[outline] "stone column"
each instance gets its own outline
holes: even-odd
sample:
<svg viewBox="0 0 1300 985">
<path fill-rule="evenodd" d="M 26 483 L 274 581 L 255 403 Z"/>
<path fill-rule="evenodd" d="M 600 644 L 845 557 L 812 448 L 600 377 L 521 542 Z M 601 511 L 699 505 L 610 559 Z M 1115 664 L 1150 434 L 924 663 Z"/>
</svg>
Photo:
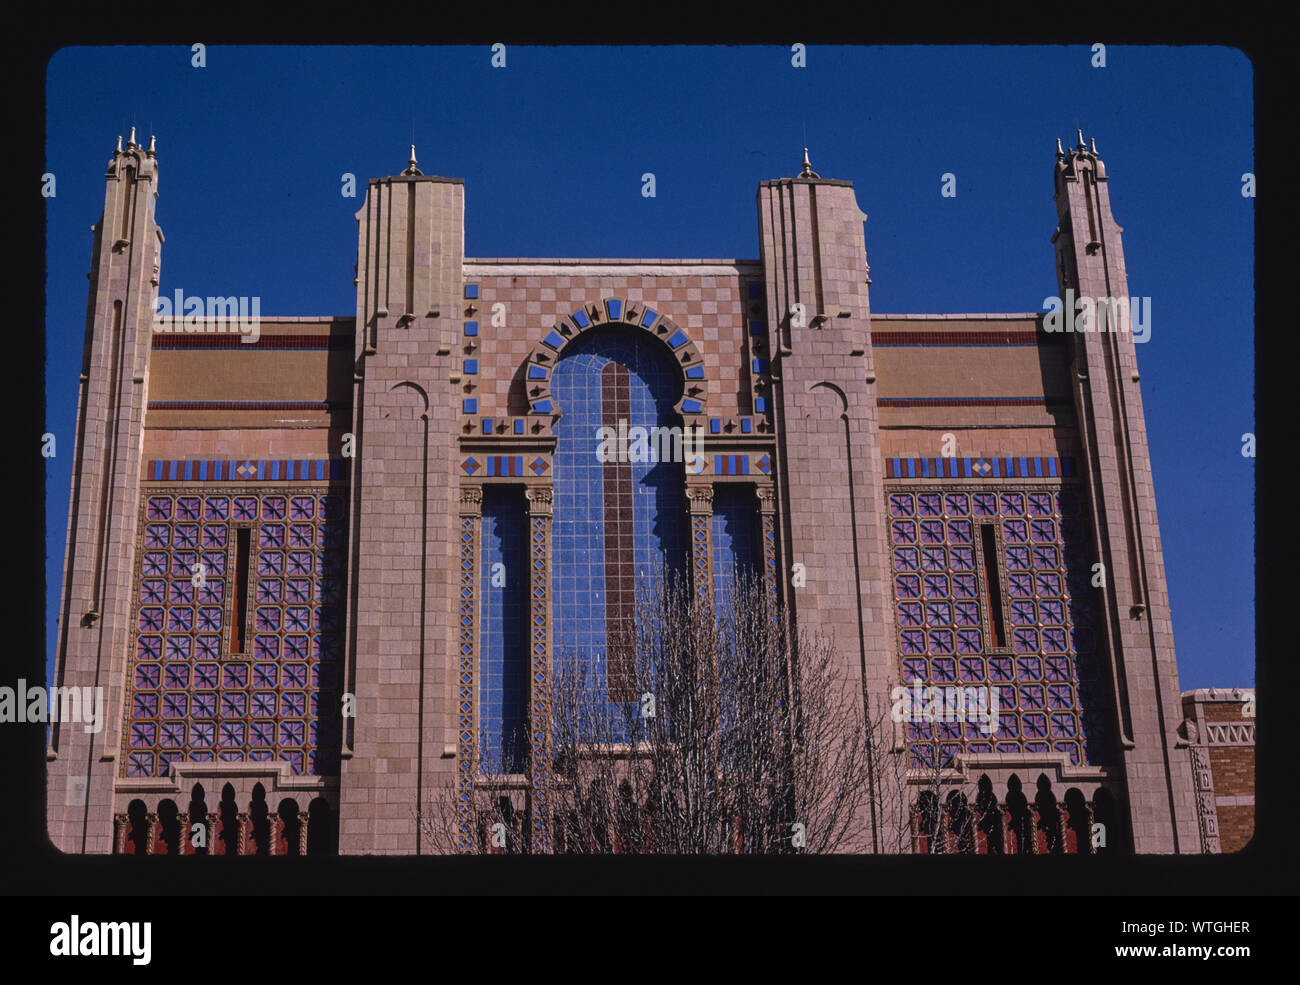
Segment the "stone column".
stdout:
<svg viewBox="0 0 1300 985">
<path fill-rule="evenodd" d="M 779 601 L 781 580 L 778 573 L 777 541 L 776 487 L 759 485 L 757 489 L 760 519 L 760 534 L 762 545 L 764 586 L 770 598 L 774 601 Z"/>
<path fill-rule="evenodd" d="M 467 852 L 473 849 L 475 823 L 473 801 L 473 789 L 477 768 L 477 710 L 475 698 L 475 675 L 478 664 L 478 628 L 479 624 L 478 569 L 479 546 L 482 523 L 482 486 L 462 486 L 460 498 L 458 641 L 456 691 L 457 726 L 456 797 L 457 822 L 456 843 L 459 850 Z"/>
<path fill-rule="evenodd" d="M 550 487 L 532 486 L 524 491 L 528 503 L 530 616 L 529 623 L 530 682 L 530 780 L 528 814 L 531 831 L 531 848 L 534 853 L 548 853 L 551 849 L 550 797 L 551 717 L 550 695 L 552 634 L 551 628 L 551 531 L 553 512 L 553 492 Z"/>
<path fill-rule="evenodd" d="M 688 484 L 687 493 L 690 522 L 692 582 L 695 595 L 711 609 L 713 600 L 712 551 L 713 486 L 703 484 Z"/>
</svg>

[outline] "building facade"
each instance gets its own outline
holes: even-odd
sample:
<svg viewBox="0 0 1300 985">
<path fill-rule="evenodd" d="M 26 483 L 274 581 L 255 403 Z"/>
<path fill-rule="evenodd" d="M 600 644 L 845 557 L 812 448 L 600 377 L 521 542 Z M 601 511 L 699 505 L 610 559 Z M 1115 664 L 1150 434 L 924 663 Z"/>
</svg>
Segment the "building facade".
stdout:
<svg viewBox="0 0 1300 985">
<path fill-rule="evenodd" d="M 1235 853 L 1246 847 L 1253 837 L 1255 825 L 1255 692 L 1238 688 L 1202 688 L 1183 692 L 1184 736 L 1191 746 L 1202 851 L 1209 853 Z"/>
<path fill-rule="evenodd" d="M 1104 823 L 1113 850 L 1201 852 L 1190 743 L 1185 734 L 1133 333 L 1119 330 L 1057 331 L 1042 313 L 941 315 L 872 313 L 862 213 L 850 182 L 802 172 L 757 188 L 758 260 L 466 258 L 463 180 L 422 174 L 414 155 L 401 175 L 370 180 L 357 220 L 356 312 L 346 316 L 257 318 L 257 305 L 160 290 L 159 160 L 132 135 L 109 162 L 103 218 L 96 224 L 55 685 L 104 688 L 109 721 L 99 734 L 55 724 L 48 751 L 50 839 L 65 852 L 410 854 L 436 851 L 419 819 L 434 794 L 465 795 L 485 770 L 512 775 L 526 850 L 551 850 L 547 802 L 548 685 L 563 654 L 603 652 L 647 570 L 677 568 L 707 592 L 741 569 L 761 575 L 801 626 L 834 637 L 847 677 L 877 701 L 912 682 L 997 688 L 1002 713 L 991 735 L 968 723 L 906 723 L 896 745 L 916 773 L 937 769 L 980 815 L 980 851 L 1091 851 L 1093 824 Z M 1057 291 L 1066 301 L 1129 297 L 1119 226 L 1111 213 L 1105 165 L 1080 136 L 1054 163 Z M 681 455 L 598 455 L 602 427 L 614 432 L 700 435 Z M 598 663 L 613 703 L 632 699 L 614 657 Z M 944 818 L 913 839 L 919 851 L 952 827 Z"/>
</svg>

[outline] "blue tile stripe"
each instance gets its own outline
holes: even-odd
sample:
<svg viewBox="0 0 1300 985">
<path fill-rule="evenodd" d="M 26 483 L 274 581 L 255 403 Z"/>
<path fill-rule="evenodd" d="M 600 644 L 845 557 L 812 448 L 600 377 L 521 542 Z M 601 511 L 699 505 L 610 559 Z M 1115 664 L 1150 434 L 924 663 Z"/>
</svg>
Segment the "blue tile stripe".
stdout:
<svg viewBox="0 0 1300 985">
<path fill-rule="evenodd" d="M 714 455 L 714 472 L 718 475 L 749 475 L 749 456 L 741 454 Z"/>
<path fill-rule="evenodd" d="M 522 456 L 487 456 L 485 461 L 487 477 L 524 477 Z"/>
<path fill-rule="evenodd" d="M 519 417 L 513 418 L 501 418 L 481 417 L 480 422 L 481 437 L 506 438 L 526 435 L 526 418 Z"/>
<path fill-rule="evenodd" d="M 151 459 L 146 462 L 144 482 L 176 482 L 199 483 L 221 482 L 236 483 L 256 482 L 329 481 L 346 479 L 349 475 L 348 459 L 341 458 L 317 459 L 266 460 L 240 459 L 210 460 L 169 460 Z"/>
<path fill-rule="evenodd" d="M 890 479 L 907 478 L 957 478 L 968 479 L 1045 478 L 1072 477 L 1076 474 L 1074 458 L 1024 457 L 1000 458 L 956 457 L 950 458 L 885 458 L 885 477 Z"/>
</svg>

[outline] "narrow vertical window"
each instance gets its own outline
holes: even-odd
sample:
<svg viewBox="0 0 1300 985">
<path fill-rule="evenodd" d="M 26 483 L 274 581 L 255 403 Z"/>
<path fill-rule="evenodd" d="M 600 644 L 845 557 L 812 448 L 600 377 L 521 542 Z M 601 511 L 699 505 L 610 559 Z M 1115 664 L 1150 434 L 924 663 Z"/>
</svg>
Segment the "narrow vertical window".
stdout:
<svg viewBox="0 0 1300 985">
<path fill-rule="evenodd" d="M 521 487 L 488 485 L 483 492 L 481 536 L 479 694 L 480 722 L 480 755 L 483 772 L 490 774 L 520 774 L 526 770 L 526 717 L 529 698 L 528 651 L 529 592 L 527 516 Z"/>
<path fill-rule="evenodd" d="M 761 574 L 762 554 L 759 527 L 760 522 L 754 486 L 747 484 L 717 483 L 714 488 L 712 527 L 714 594 L 719 608 L 729 600 L 741 602 L 742 598 L 731 599 L 734 593 L 744 588 L 748 580 Z"/>
<path fill-rule="evenodd" d="M 236 529 L 236 552 L 234 577 L 231 646 L 232 653 L 241 654 L 246 653 L 246 633 L 251 534 L 251 528 L 241 527 Z"/>
<path fill-rule="evenodd" d="M 996 541 L 993 528 L 990 524 L 982 524 L 980 528 L 983 558 L 983 568 L 985 584 L 985 594 L 988 601 L 990 617 L 990 630 L 993 648 L 1005 647 L 1005 631 L 1003 619 L 1003 607 L 997 558 Z"/>
</svg>

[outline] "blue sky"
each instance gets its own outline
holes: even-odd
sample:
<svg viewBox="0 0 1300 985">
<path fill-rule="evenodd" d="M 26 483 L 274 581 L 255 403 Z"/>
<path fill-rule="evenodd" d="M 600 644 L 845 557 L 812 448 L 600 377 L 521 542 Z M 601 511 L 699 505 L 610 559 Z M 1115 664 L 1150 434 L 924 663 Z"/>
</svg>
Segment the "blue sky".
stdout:
<svg viewBox="0 0 1300 985">
<path fill-rule="evenodd" d="M 1231 48 L 1108 46 L 1105 68 L 1093 67 L 1089 47 L 807 47 L 805 68 L 792 67 L 790 47 L 511 47 L 504 68 L 492 68 L 489 48 L 208 47 L 205 68 L 192 67 L 189 47 L 64 48 L 47 66 L 46 171 L 56 175 L 58 195 L 47 200 L 47 430 L 57 436 L 58 455 L 47 461 L 47 658 L 53 666 L 92 235 L 103 206 L 103 174 L 118 134 L 158 135 L 162 292 L 259 296 L 266 315 L 353 315 L 357 212 L 366 180 L 404 169 L 413 128 L 421 170 L 466 179 L 467 256 L 758 258 L 755 186 L 798 171 L 805 126 L 814 168 L 824 177 L 852 180 L 865 213 L 872 310 L 885 313 L 1034 312 L 1056 288 L 1050 237 L 1056 224 L 1051 184 L 1055 142 L 1082 126 L 1107 164 L 1113 211 L 1121 226 L 1131 295 L 1152 297 L 1152 338 L 1138 352 L 1182 688 L 1254 684 L 1254 460 L 1241 456 L 1241 435 L 1254 431 L 1254 200 L 1241 196 L 1241 175 L 1253 170 L 1252 66 Z M 957 198 L 939 195 L 944 172 L 957 175 Z M 358 198 L 341 196 L 343 173 L 357 175 Z M 656 175 L 656 198 L 640 195 L 644 172 Z"/>
</svg>

